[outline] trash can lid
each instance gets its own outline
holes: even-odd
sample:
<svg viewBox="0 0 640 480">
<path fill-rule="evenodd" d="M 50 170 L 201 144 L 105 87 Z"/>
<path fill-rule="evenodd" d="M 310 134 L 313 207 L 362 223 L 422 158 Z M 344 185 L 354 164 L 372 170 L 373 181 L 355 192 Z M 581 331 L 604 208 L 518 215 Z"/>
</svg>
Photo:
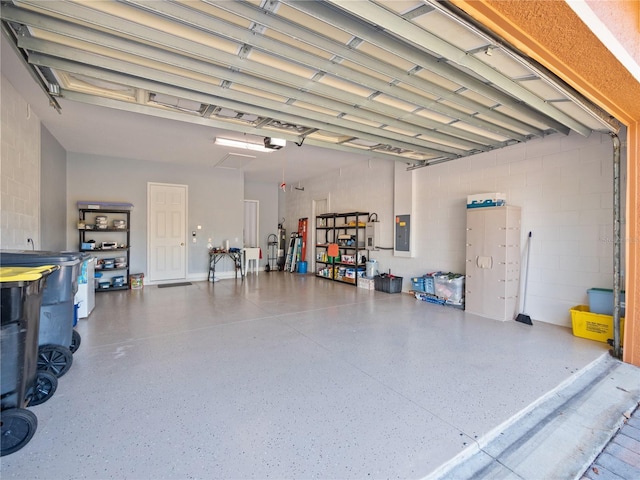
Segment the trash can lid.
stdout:
<svg viewBox="0 0 640 480">
<path fill-rule="evenodd" d="M 27 250 L 0 250 L 0 264 L 4 265 L 23 266 L 57 265 L 68 266 L 78 264 L 85 259 L 88 255 L 81 252 L 63 252 L 49 251 Z"/>
<path fill-rule="evenodd" d="M 47 275 L 59 269 L 60 267 L 56 265 L 46 265 L 48 266 L 26 267 L 0 267 L 0 283 L 11 282 L 17 282 L 34 281 L 39 280 L 42 276 Z"/>
</svg>

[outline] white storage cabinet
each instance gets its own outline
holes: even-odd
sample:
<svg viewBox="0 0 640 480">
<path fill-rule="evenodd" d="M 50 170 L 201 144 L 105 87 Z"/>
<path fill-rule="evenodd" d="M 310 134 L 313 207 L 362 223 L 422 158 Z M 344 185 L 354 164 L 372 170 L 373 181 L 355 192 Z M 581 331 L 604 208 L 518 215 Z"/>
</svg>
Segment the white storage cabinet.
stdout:
<svg viewBox="0 0 640 480">
<path fill-rule="evenodd" d="M 465 311 L 501 321 L 513 320 L 518 313 L 521 258 L 520 242 L 521 236 L 521 214 L 520 207 L 512 206 L 500 206 L 467 209 L 466 281 Z"/>
</svg>

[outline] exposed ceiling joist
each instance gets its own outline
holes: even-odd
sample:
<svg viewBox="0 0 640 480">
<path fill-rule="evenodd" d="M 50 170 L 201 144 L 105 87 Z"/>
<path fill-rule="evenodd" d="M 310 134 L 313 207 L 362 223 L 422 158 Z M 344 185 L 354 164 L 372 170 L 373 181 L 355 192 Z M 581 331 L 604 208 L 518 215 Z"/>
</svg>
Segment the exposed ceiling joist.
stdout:
<svg viewBox="0 0 640 480">
<path fill-rule="evenodd" d="M 485 63 L 480 61 L 475 57 L 417 26 L 403 18 L 372 2 L 356 2 L 345 0 L 327 0 L 343 9 L 374 24 L 379 25 L 395 35 L 417 45 L 428 45 L 428 49 L 447 61 L 469 69 L 484 78 L 493 85 L 525 103 L 542 113 L 585 136 L 591 131 L 572 118 L 548 104 L 532 93 Z"/>
<path fill-rule="evenodd" d="M 406 2 L 333 0 L 327 1 L 271 0 L 267 2 L 122 0 L 117 2 L 84 2 L 72 0 L 16 0 L 4 4 L 0 14 L 4 28 L 31 66 L 37 78 L 66 99 L 248 133 L 279 136 L 293 141 L 423 165 L 462 157 L 554 133 L 587 135 L 594 130 L 605 130 L 612 127 L 588 109 L 571 107 L 580 103 L 580 96 L 567 86 L 515 56 L 513 51 L 436 2 L 415 0 Z"/>
</svg>

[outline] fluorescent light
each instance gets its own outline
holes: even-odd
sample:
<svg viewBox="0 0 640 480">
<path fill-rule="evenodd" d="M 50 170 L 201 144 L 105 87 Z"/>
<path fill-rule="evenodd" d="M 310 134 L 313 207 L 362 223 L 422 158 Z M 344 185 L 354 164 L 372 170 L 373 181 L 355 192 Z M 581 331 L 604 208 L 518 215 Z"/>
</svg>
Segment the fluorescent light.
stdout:
<svg viewBox="0 0 640 480">
<path fill-rule="evenodd" d="M 214 143 L 218 145 L 249 150 L 269 153 L 275 150 L 267 148 L 264 145 L 222 138 L 216 137 Z"/>
</svg>

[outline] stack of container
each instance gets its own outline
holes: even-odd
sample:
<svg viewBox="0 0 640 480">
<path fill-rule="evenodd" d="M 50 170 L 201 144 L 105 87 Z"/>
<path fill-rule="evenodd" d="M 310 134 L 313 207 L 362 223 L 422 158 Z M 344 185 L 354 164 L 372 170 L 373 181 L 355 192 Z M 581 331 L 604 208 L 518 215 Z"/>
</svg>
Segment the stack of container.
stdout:
<svg viewBox="0 0 640 480">
<path fill-rule="evenodd" d="M 108 228 L 108 220 L 107 216 L 100 215 L 102 216 L 96 216 L 95 219 L 95 228 L 104 230 Z"/>
<path fill-rule="evenodd" d="M 572 321 L 572 329 L 575 336 L 594 340 L 602 342 L 607 342 L 614 338 L 613 315 L 614 304 L 613 297 L 613 290 L 609 289 L 595 288 L 587 290 L 589 305 L 578 305 L 570 309 Z M 620 299 L 621 304 L 620 317 L 620 338 L 623 339 L 624 327 L 625 303 L 625 292 L 621 292 Z"/>
<path fill-rule="evenodd" d="M 464 307 L 464 275 L 450 272 L 432 272 L 419 277 L 412 277 L 412 291 L 417 299 L 436 304 L 445 305 L 450 305 L 460 307 Z"/>
</svg>

